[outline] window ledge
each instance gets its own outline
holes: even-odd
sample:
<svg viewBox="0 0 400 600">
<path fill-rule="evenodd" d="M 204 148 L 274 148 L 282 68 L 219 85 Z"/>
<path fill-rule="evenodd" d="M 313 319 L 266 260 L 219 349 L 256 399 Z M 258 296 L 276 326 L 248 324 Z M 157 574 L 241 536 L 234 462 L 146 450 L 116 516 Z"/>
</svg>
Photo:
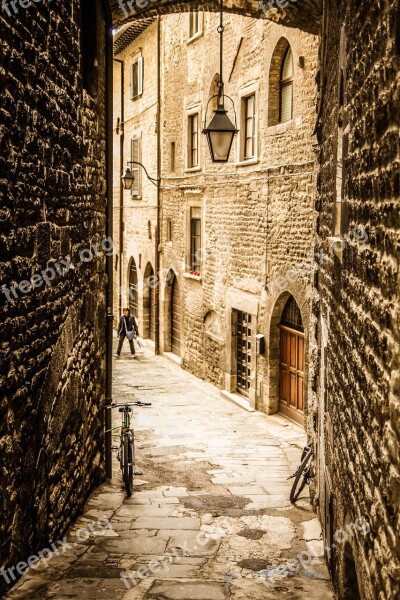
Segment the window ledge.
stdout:
<svg viewBox="0 0 400 600">
<path fill-rule="evenodd" d="M 292 119 L 283 123 L 279 123 L 272 125 L 268 126 L 266 131 L 267 135 L 272 135 L 280 133 L 284 133 L 294 126 L 294 120 Z"/>
<path fill-rule="evenodd" d="M 200 31 L 191 37 L 187 39 L 187 45 L 189 45 L 196 41 L 198 39 L 203 36 L 203 31 Z"/>
<path fill-rule="evenodd" d="M 201 274 L 197 275 L 191 272 L 185 272 L 187 273 L 183 273 L 183 277 L 187 279 L 191 279 L 199 282 L 203 281 L 202 280 Z"/>
<path fill-rule="evenodd" d="M 258 157 L 255 157 L 253 158 L 241 160 L 235 163 L 237 167 L 238 166 L 245 166 L 258 164 L 260 162 Z"/>
<path fill-rule="evenodd" d="M 186 173 L 199 172 L 201 171 L 201 167 L 199 164 L 198 166 L 192 167 L 188 167 L 184 169 L 185 174 Z"/>
</svg>

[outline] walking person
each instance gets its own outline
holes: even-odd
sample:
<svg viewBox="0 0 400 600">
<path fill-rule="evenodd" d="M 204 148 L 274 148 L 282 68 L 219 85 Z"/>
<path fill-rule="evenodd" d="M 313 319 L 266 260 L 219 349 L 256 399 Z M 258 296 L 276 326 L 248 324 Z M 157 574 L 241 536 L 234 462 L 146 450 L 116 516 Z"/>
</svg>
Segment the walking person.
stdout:
<svg viewBox="0 0 400 600">
<path fill-rule="evenodd" d="M 122 347 L 125 337 L 127 337 L 129 342 L 131 353 L 131 358 L 136 358 L 135 349 L 133 339 L 139 335 L 138 325 L 134 316 L 130 314 L 130 308 L 123 308 L 123 315 L 120 320 L 117 333 L 119 337 L 119 342 L 117 352 L 115 356 L 119 357 L 121 353 Z"/>
</svg>

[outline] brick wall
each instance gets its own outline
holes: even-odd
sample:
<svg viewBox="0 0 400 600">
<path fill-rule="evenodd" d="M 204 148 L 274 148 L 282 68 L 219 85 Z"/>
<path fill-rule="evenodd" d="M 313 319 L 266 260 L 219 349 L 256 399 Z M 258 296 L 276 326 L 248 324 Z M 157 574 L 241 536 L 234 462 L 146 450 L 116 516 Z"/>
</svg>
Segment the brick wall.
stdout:
<svg viewBox="0 0 400 600">
<path fill-rule="evenodd" d="M 49 539 L 58 540 L 79 513 L 90 491 L 103 477 L 102 413 L 100 405 L 104 397 L 105 267 L 104 252 L 97 257 L 63 274 L 57 274 L 48 286 L 43 284 L 36 289 L 20 291 L 9 301 L 4 290 L 0 293 L 1 378 L 0 385 L 0 566 L 13 566 L 47 545 Z M 0 12 L 1 114 L 0 169 L 0 281 L 7 289 L 53 265 L 68 256 L 76 266 L 80 261 L 79 252 L 105 239 L 105 39 L 104 16 L 99 1 L 97 15 L 97 46 L 93 51 L 99 66 L 89 65 L 85 82 L 90 92 L 82 88 L 80 33 L 80 2 L 74 1 L 53 8 L 47 2 L 37 3 L 10 16 L 2 8 Z"/>
<path fill-rule="evenodd" d="M 320 169 L 317 202 L 319 213 L 317 224 L 318 246 L 326 252 L 316 280 L 315 315 L 318 320 L 318 337 L 320 341 L 320 360 L 316 378 L 320 412 L 319 481 L 320 508 L 323 520 L 329 511 L 327 486 L 331 488 L 333 509 L 333 532 L 365 515 L 372 531 L 366 536 L 355 530 L 355 535 L 337 546 L 332 555 L 335 579 L 341 598 L 351 597 L 351 574 L 355 564 L 361 598 L 371 600 L 396 599 L 400 588 L 399 539 L 398 515 L 400 474 L 399 469 L 399 295 L 398 280 L 399 214 L 399 88 L 398 84 L 399 56 L 399 10 L 397 2 L 371 3 L 353 2 L 330 3 L 324 89 L 319 136 L 321 165 Z M 347 42 L 345 57 L 345 111 L 349 126 L 348 150 L 344 165 L 344 197 L 348 205 L 348 227 L 351 243 L 342 238 L 332 238 L 337 166 L 336 161 L 339 112 L 339 59 L 340 31 L 344 23 Z M 358 244 L 351 234 L 356 226 L 366 232 L 367 242 Z M 330 249 L 334 241 L 345 246 L 342 253 L 332 253 Z"/>
</svg>

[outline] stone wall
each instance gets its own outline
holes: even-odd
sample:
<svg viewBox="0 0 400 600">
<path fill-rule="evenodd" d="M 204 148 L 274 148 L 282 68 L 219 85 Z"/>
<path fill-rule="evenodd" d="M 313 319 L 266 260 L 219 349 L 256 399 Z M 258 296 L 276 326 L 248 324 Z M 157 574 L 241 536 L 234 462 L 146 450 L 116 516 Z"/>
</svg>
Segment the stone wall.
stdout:
<svg viewBox="0 0 400 600">
<path fill-rule="evenodd" d="M 398 505 L 400 477 L 399 466 L 400 421 L 399 380 L 399 168 L 399 9 L 398 2 L 368 3 L 354 1 L 329 3 L 327 51 L 324 61 L 322 108 L 318 138 L 320 146 L 320 168 L 317 203 L 319 214 L 317 226 L 319 252 L 322 247 L 325 256 L 316 279 L 314 313 L 318 323 L 317 335 L 320 345 L 320 361 L 315 380 L 320 413 L 318 454 L 319 484 L 317 491 L 322 518 L 325 523 L 325 538 L 363 515 L 368 522 L 371 530 L 366 536 L 353 527 L 354 537 L 347 533 L 329 554 L 340 598 L 355 597 L 354 569 L 357 574 L 360 597 L 366 600 L 391 599 L 398 597 L 400 582 Z M 344 67 L 344 123 L 348 123 L 348 147 L 343 170 L 343 200 L 347 202 L 348 222 L 339 236 L 334 237 L 333 208 L 336 199 L 338 164 L 337 142 L 340 122 L 339 65 Z M 343 25 L 346 42 L 343 59 L 340 50 L 341 29 Z"/>
<path fill-rule="evenodd" d="M 1 115 L 0 166 L 0 280 L 3 287 L 0 296 L 1 377 L 0 386 L 0 566 L 11 567 L 45 547 L 49 539 L 58 540 L 79 513 L 92 488 L 103 479 L 103 415 L 100 407 L 104 397 L 105 339 L 105 257 L 99 243 L 105 239 L 105 18 L 101 2 L 85 6 L 81 42 L 81 2 L 75 0 L 64 4 L 36 3 L 9 16 L 3 7 L 0 12 Z M 29 289 L 29 279 L 47 269 L 48 285 L 40 277 L 33 280 L 37 288 Z M 80 256 L 80 251 L 89 249 L 98 243 L 99 253 L 91 260 L 88 252 Z M 82 65 L 82 42 L 92 60 Z M 60 267 L 68 256 L 75 268 Z M 9 288 L 28 280 L 13 292 Z M 1 577 L 0 591 L 5 582 Z"/>
</svg>

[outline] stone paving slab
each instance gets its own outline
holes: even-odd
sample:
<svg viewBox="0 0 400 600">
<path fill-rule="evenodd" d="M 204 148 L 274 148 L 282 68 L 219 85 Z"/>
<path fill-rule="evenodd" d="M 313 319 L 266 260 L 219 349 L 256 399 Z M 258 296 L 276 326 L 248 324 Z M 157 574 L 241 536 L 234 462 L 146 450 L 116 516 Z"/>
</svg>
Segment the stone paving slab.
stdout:
<svg viewBox="0 0 400 600">
<path fill-rule="evenodd" d="M 295 600 L 332 600 L 334 596 L 321 552 L 320 527 L 310 505 L 307 487 L 294 507 L 288 499 L 292 481 L 286 481 L 298 464 L 305 441 L 304 430 L 280 416 L 268 417 L 258 412 L 250 413 L 222 398 L 217 389 L 146 349 L 136 361 L 117 360 L 114 376 L 114 400 L 136 396 L 152 402 L 152 408 L 134 412 L 137 467 L 144 474 L 135 480 L 133 497 L 127 499 L 123 490 L 118 465 L 114 459 L 114 480 L 101 486 L 88 501 L 84 514 L 70 531 L 68 538 L 72 546 L 67 552 L 27 573 L 7 596 L 7 600 L 92 600 L 266 600 L 286 597 Z M 313 556 L 306 569 L 280 580 L 272 575 L 295 554 L 308 550 Z M 78 532 L 90 526 L 94 529 L 83 543 L 77 539 Z M 109 524 L 103 529 L 96 528 L 96 521 L 106 516 Z"/>
</svg>

